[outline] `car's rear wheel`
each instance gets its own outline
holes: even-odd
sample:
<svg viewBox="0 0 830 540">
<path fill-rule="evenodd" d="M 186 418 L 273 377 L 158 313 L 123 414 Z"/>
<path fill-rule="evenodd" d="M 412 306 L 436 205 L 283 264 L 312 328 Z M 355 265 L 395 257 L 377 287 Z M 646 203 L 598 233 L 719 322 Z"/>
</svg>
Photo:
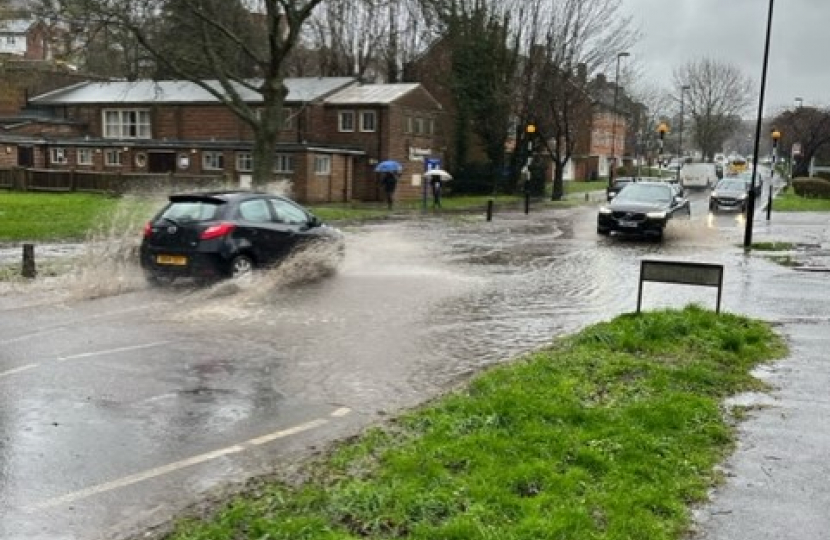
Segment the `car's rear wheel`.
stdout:
<svg viewBox="0 0 830 540">
<path fill-rule="evenodd" d="M 237 255 L 232 260 L 230 266 L 230 275 L 231 279 L 236 280 L 251 276 L 254 268 L 254 263 L 252 258 L 246 255 Z"/>
<path fill-rule="evenodd" d="M 597 233 L 601 235 L 607 236 L 610 235 L 610 230 L 607 229 L 597 228 Z"/>
</svg>

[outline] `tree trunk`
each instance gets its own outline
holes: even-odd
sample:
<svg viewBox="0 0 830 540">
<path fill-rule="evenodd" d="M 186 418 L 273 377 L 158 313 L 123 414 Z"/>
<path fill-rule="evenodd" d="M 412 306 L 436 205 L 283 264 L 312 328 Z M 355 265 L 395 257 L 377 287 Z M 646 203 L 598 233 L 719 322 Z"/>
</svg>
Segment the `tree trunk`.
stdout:
<svg viewBox="0 0 830 540">
<path fill-rule="evenodd" d="M 564 173 L 566 162 L 561 162 L 558 160 L 553 160 L 554 168 L 554 175 L 552 185 L 552 193 L 551 200 L 554 201 L 562 200 L 564 196 Z"/>
</svg>

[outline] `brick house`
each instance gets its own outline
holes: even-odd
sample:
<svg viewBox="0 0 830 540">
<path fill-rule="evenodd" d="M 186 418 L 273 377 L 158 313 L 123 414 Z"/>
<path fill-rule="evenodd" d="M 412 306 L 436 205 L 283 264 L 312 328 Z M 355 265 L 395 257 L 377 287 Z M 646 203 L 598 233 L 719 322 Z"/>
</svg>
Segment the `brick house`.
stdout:
<svg viewBox="0 0 830 540">
<path fill-rule="evenodd" d="M 28 60 L 46 60 L 52 57 L 49 32 L 47 27 L 43 22 L 23 19 L 15 19 L 11 20 L 0 20 L 0 55 L 9 55 L 19 57 Z"/>
<path fill-rule="evenodd" d="M 247 126 L 211 94 L 192 82 L 178 81 L 85 82 L 33 97 L 15 123 L 6 123 L 0 135 L 0 167 L 24 167 L 57 170 L 115 171 L 128 173 L 200 175 L 224 177 L 247 188 L 252 168 L 252 134 Z M 328 202 L 358 200 L 381 200 L 374 164 L 389 158 L 400 162 L 404 168 L 399 190 L 400 198 L 417 198 L 424 157 L 440 157 L 440 134 L 434 129 L 442 108 L 420 84 L 364 85 L 349 77 L 287 79 L 286 118 L 277 147 L 274 180 L 301 202 Z M 255 92 L 242 91 L 243 99 L 254 106 L 261 98 Z"/>
</svg>

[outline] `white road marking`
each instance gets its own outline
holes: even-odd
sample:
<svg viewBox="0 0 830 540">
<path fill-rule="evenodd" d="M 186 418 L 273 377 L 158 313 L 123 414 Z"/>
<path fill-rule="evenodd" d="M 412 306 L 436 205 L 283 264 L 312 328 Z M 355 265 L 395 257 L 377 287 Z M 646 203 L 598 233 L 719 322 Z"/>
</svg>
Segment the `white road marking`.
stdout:
<svg viewBox="0 0 830 540">
<path fill-rule="evenodd" d="M 0 372 L 0 378 L 10 376 L 22 372 L 36 368 L 40 365 L 38 364 L 30 364 L 22 366 L 4 372 Z"/>
<path fill-rule="evenodd" d="M 328 423 L 329 419 L 317 419 L 278 431 L 231 446 L 151 469 L 135 474 L 70 493 L 44 501 L 26 508 L 28 512 L 47 509 L 73 502 L 106 492 L 126 487 L 141 482 L 168 474 L 199 464 L 232 454 L 238 453 L 255 446 L 261 445 L 272 441 L 319 427 Z M 340 408 L 333 412 L 330 416 L 343 416 L 349 413 L 350 409 Z"/>
<path fill-rule="evenodd" d="M 330 416 L 337 418 L 338 417 L 343 417 L 347 415 L 351 412 L 351 409 L 344 407 L 340 408 L 339 408 L 331 413 Z"/>
<path fill-rule="evenodd" d="M 100 356 L 122 352 L 126 352 L 162 346 L 171 342 L 169 341 L 160 341 L 162 342 L 157 342 L 111 349 L 91 352 L 59 357 L 56 360 L 60 362 L 70 360 Z"/>
</svg>

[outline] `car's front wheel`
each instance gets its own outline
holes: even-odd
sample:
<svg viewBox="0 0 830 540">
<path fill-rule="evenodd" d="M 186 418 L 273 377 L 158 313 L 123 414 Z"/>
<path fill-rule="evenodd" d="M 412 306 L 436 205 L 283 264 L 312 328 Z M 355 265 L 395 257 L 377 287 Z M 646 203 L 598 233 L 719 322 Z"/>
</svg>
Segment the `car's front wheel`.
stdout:
<svg viewBox="0 0 830 540">
<path fill-rule="evenodd" d="M 247 255 L 237 255 L 231 260 L 230 267 L 230 275 L 231 279 L 236 280 L 250 276 L 252 273 L 255 265 L 253 259 Z"/>
</svg>

